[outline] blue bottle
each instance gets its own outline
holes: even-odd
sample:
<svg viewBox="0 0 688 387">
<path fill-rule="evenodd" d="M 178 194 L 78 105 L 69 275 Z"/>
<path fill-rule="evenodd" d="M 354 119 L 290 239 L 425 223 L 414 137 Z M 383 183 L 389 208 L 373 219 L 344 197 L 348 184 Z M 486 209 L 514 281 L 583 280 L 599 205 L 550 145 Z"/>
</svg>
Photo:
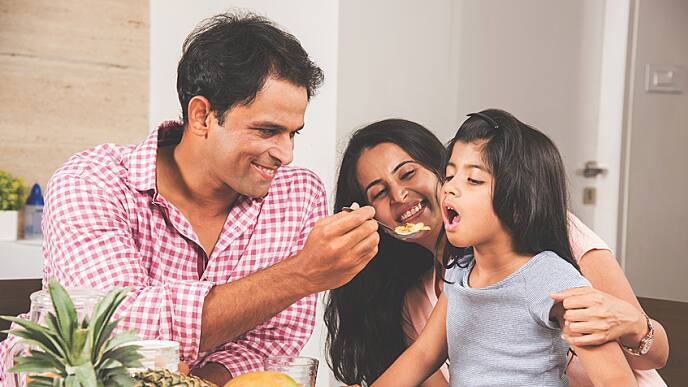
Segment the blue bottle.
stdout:
<svg viewBox="0 0 688 387">
<path fill-rule="evenodd" d="M 44 199 L 42 195 L 40 185 L 38 183 L 34 184 L 28 197 L 26 203 L 24 210 L 24 239 L 35 239 L 43 237 L 41 225 L 44 203 Z"/>
</svg>

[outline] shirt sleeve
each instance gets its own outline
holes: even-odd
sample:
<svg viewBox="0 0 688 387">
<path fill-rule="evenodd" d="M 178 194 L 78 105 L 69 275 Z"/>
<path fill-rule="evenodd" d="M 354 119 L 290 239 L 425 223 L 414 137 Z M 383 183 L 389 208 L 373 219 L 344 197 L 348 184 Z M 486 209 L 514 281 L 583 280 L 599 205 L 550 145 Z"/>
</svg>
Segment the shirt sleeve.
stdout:
<svg viewBox="0 0 688 387">
<path fill-rule="evenodd" d="M 569 212 L 568 215 L 568 227 L 569 237 L 574 258 L 578 262 L 580 262 L 581 258 L 588 252 L 596 249 L 611 250 L 607 244 L 593 231 L 573 214 Z"/>
<path fill-rule="evenodd" d="M 200 339 L 202 310 L 205 297 L 213 286 L 210 282 L 193 280 L 159 283 L 152 280 L 143 264 L 143 260 L 138 252 L 126 209 L 128 204 L 124 192 L 126 188 L 87 180 L 83 177 L 66 174 L 56 174 L 51 180 L 46 195 L 46 204 L 43 219 L 45 272 L 44 281 L 52 277 L 67 287 L 90 287 L 108 289 L 117 286 L 132 287 L 113 318 L 121 319 L 117 330 L 136 330 L 141 338 L 173 340 L 179 342 L 182 357 L 189 362 L 197 357 Z"/>
<path fill-rule="evenodd" d="M 558 322 L 550 320 L 550 312 L 555 303 L 549 295 L 570 288 L 585 287 L 589 287 L 590 283 L 569 263 L 554 253 L 550 252 L 544 252 L 532 259 L 538 259 L 538 263 L 529 270 L 525 279 L 525 298 L 531 315 L 539 325 L 552 329 L 560 329 Z"/>
<path fill-rule="evenodd" d="M 310 337 L 315 324 L 317 294 L 313 294 L 303 298 L 290 306 L 265 323 L 261 324 L 234 340 L 223 345 L 220 350 L 209 354 L 202 359 L 197 366 L 199 367 L 211 362 L 222 364 L 234 376 L 249 372 L 263 369 L 263 360 L 269 356 L 297 356 Z M 302 250 L 308 235 L 317 220 L 327 215 L 327 205 L 325 189 L 322 183 L 313 173 L 303 184 L 297 184 L 294 194 L 304 199 L 306 215 L 294 249 L 292 253 L 295 254 Z"/>
</svg>

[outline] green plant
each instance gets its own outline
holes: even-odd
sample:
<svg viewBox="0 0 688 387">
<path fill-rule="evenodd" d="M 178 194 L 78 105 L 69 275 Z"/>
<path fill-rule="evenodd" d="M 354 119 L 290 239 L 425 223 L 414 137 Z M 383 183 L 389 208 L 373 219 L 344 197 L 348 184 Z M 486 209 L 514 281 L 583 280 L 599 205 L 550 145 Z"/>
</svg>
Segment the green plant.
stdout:
<svg viewBox="0 0 688 387">
<path fill-rule="evenodd" d="M 28 355 L 15 357 L 15 364 L 8 372 L 30 374 L 29 387 L 57 386 L 76 387 L 100 387 L 131 386 L 136 382 L 129 374 L 127 367 L 141 367 L 141 356 L 138 352 L 139 346 L 125 344 L 138 338 L 131 330 L 111 336 L 119 320 L 110 321 L 116 309 L 125 298 L 128 289 L 116 288 L 109 292 L 96 306 L 91 317 L 86 316 L 80 323 L 74 305 L 66 290 L 56 280 L 50 279 L 48 288 L 55 312 L 47 313 L 44 325 L 14 317 L 2 316 L 3 319 L 13 322 L 22 327 L 8 332 L 23 339 L 32 349 Z"/>
<path fill-rule="evenodd" d="M 18 210 L 22 208 L 27 190 L 22 178 L 16 178 L 4 171 L 0 171 L 0 210 Z"/>
</svg>

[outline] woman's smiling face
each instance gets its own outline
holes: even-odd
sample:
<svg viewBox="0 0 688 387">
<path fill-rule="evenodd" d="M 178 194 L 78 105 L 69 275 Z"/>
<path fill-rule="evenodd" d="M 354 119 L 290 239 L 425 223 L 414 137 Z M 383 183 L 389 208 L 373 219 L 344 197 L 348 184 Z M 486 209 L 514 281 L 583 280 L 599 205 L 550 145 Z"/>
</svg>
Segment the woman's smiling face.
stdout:
<svg viewBox="0 0 688 387">
<path fill-rule="evenodd" d="M 376 210 L 376 219 L 391 227 L 412 223 L 417 223 L 421 222 L 431 227 L 431 232 L 425 232 L 408 241 L 417 243 L 426 247 L 433 246 L 437 233 L 442 223 L 442 218 L 438 200 L 438 179 L 435 174 L 417 162 L 406 152 L 401 147 L 391 143 L 383 143 L 362 151 L 356 166 L 356 175 L 359 186 L 367 200 Z"/>
</svg>

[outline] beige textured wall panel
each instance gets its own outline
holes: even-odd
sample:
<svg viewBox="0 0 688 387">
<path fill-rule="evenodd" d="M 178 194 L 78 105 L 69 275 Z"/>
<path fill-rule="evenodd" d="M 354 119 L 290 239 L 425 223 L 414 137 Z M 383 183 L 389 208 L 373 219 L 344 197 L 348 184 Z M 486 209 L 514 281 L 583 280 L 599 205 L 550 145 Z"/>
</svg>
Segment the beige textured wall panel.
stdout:
<svg viewBox="0 0 688 387">
<path fill-rule="evenodd" d="M 0 0 L 0 45 L 2 54 L 58 59 L 68 61 L 91 63 L 128 68 L 132 67 L 146 70 L 148 63 L 148 1 L 132 0 L 95 1 L 83 0 Z"/>
<path fill-rule="evenodd" d="M 104 142 L 127 143 L 139 142 L 148 132 L 148 3 L 139 1 L 62 1 L 57 4 L 46 1 L 0 1 L 0 168 L 25 179 L 28 184 L 38 182 L 44 187 L 53 171 L 72 154 Z"/>
</svg>

